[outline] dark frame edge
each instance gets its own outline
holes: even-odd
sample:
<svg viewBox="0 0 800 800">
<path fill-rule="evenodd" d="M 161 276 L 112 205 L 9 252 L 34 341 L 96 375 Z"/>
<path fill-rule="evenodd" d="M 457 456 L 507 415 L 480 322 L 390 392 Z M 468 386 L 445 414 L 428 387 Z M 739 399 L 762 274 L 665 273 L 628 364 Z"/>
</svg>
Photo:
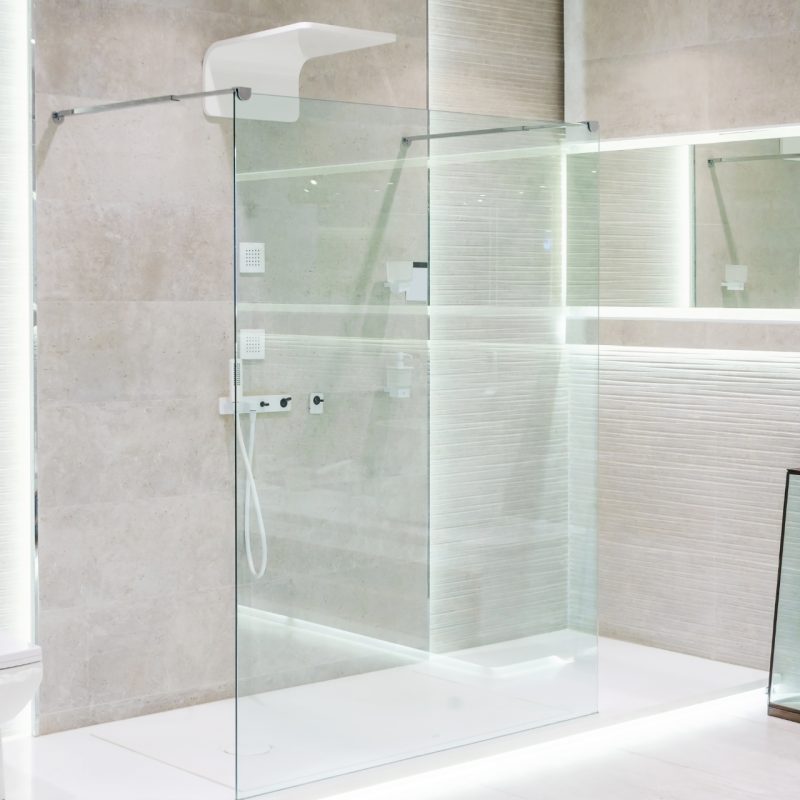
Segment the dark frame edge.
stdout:
<svg viewBox="0 0 800 800">
<path fill-rule="evenodd" d="M 767 693 L 768 699 L 768 715 L 800 722 L 800 711 L 795 711 L 771 702 L 773 683 L 776 638 L 780 598 L 780 590 L 785 537 L 787 507 L 791 476 L 796 475 L 800 476 L 800 469 L 787 469 L 785 484 L 780 543 L 775 597 L 771 643 L 768 689 Z"/>
<path fill-rule="evenodd" d="M 778 718 L 793 722 L 800 723 L 800 709 L 793 709 L 777 704 L 769 703 L 768 708 L 768 714 L 769 716 Z"/>
</svg>

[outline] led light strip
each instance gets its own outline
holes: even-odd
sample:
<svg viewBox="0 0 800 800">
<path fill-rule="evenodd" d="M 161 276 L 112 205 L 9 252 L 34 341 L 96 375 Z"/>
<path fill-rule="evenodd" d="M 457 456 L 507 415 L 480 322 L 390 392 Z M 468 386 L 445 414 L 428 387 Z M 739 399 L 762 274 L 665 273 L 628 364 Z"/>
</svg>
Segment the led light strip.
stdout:
<svg viewBox="0 0 800 800">
<path fill-rule="evenodd" d="M 690 145 L 713 144 L 731 142 L 781 138 L 791 138 L 800 136 L 800 126 L 793 124 L 791 125 L 777 125 L 755 128 L 675 134 L 667 134 L 652 136 L 645 136 L 626 139 L 607 139 L 600 142 L 600 152 L 684 145 Z"/>
<path fill-rule="evenodd" d="M 29 9 L 27 1 L 17 0 L 0 5 L 0 628 L 28 642 L 32 637 L 32 554 L 32 472 L 33 468 L 32 403 L 32 378 L 31 174 L 30 51 Z"/>
</svg>

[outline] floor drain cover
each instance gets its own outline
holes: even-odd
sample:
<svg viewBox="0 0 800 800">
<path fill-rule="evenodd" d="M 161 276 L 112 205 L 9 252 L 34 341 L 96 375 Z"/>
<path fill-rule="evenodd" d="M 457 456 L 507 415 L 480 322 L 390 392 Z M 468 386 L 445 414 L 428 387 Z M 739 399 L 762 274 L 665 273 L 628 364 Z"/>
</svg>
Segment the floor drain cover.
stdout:
<svg viewBox="0 0 800 800">
<path fill-rule="evenodd" d="M 238 757 L 252 757 L 270 754 L 275 747 L 271 744 L 259 746 L 254 744 L 249 747 L 245 744 L 238 747 Z M 237 748 L 232 744 L 223 746 L 223 751 L 229 755 L 237 755 Z"/>
</svg>

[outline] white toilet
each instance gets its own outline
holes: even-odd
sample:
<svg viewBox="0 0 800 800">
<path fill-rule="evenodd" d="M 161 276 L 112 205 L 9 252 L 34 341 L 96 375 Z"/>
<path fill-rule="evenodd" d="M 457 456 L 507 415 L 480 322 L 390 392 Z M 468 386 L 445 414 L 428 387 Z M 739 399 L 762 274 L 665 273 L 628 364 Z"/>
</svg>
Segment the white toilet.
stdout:
<svg viewBox="0 0 800 800">
<path fill-rule="evenodd" d="M 2 728 L 12 719 L 32 700 L 42 678 L 42 655 L 40 647 L 23 643 L 0 631 L 0 800 L 5 798 L 3 774 L 2 745 Z"/>
</svg>

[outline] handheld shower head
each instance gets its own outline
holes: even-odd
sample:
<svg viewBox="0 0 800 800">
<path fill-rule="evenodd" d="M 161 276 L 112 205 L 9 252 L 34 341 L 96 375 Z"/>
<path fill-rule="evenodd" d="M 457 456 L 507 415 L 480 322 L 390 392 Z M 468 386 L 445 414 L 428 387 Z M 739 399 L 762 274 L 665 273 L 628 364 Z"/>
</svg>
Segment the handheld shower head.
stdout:
<svg viewBox="0 0 800 800">
<path fill-rule="evenodd" d="M 238 358 L 229 359 L 229 398 L 232 403 L 236 403 L 241 399 L 242 393 L 242 360 Z"/>
</svg>

